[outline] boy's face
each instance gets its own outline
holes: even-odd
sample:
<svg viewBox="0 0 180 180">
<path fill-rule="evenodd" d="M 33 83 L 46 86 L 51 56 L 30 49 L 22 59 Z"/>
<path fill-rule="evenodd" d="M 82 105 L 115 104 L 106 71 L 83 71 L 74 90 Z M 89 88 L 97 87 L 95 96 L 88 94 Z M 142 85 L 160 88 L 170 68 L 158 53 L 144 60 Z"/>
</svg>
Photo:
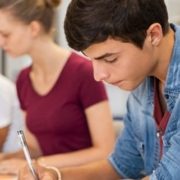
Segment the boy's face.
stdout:
<svg viewBox="0 0 180 180">
<path fill-rule="evenodd" d="M 153 74 L 157 65 L 156 58 L 153 54 L 153 48 L 150 42 L 149 42 L 146 37 L 143 48 L 141 49 L 137 47 L 131 43 L 125 43 L 118 40 L 112 39 L 108 39 L 101 43 L 94 44 L 89 47 L 82 52 L 92 60 L 94 71 L 94 76 L 97 81 L 101 81 L 102 80 L 110 84 L 117 86 L 122 89 L 127 90 L 132 90 L 136 88 L 146 77 Z"/>
</svg>

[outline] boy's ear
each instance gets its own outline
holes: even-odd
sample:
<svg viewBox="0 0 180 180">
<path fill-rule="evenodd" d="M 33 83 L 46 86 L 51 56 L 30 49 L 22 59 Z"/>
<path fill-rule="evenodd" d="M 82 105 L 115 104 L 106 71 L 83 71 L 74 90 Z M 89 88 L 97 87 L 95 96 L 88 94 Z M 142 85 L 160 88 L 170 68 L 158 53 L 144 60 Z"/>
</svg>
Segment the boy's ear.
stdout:
<svg viewBox="0 0 180 180">
<path fill-rule="evenodd" d="M 158 23 L 155 23 L 151 24 L 147 30 L 147 36 L 150 41 L 152 45 L 153 46 L 157 46 L 159 45 L 161 40 L 163 37 L 163 33 L 161 25 Z"/>
<path fill-rule="evenodd" d="M 30 30 L 33 37 L 36 37 L 40 32 L 42 28 L 39 22 L 37 21 L 32 21 L 30 24 Z"/>
</svg>

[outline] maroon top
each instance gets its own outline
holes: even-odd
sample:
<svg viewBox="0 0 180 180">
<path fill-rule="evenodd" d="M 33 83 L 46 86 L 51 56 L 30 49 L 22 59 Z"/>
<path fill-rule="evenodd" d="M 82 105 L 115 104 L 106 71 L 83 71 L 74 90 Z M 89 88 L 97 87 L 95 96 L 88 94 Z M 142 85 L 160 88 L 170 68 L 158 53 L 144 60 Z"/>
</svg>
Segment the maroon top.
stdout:
<svg viewBox="0 0 180 180">
<path fill-rule="evenodd" d="M 155 79 L 155 91 L 154 98 L 155 104 L 154 111 L 154 115 L 157 127 L 159 135 L 160 145 L 160 154 L 162 157 L 163 151 L 163 143 L 162 136 L 164 135 L 166 128 L 167 125 L 169 120 L 170 114 L 170 112 L 166 111 L 167 112 L 163 113 L 162 107 L 160 103 L 159 91 L 158 86 L 158 81 L 159 80 Z"/>
<path fill-rule="evenodd" d="M 44 155 L 48 155 L 52 154 L 69 152 L 81 149 L 90 147 L 92 144 L 87 122 L 85 114 L 85 109 L 92 105 L 104 100 L 107 100 L 107 96 L 103 84 L 94 80 L 92 66 L 91 62 L 76 54 L 72 53 L 65 65 L 58 80 L 56 82 L 54 86 L 48 94 L 43 96 L 38 94 L 33 88 L 29 75 L 31 67 L 24 69 L 20 74 L 17 80 L 17 87 L 18 95 L 20 100 L 21 108 L 26 111 L 27 115 L 26 124 L 31 133 L 35 135 L 38 141 L 42 151 Z"/>
</svg>

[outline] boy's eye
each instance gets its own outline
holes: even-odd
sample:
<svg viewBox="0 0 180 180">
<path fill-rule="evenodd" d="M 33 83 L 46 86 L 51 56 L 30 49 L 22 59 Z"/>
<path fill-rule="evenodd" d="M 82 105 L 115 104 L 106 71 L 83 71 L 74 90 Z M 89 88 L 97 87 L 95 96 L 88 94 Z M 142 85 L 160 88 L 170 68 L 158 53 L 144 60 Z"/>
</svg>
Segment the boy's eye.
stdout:
<svg viewBox="0 0 180 180">
<path fill-rule="evenodd" d="M 3 37 L 7 38 L 9 35 L 10 34 L 3 34 Z"/>
<path fill-rule="evenodd" d="M 9 35 L 9 33 L 1 33 L 1 36 L 5 38 L 7 38 Z"/>
<path fill-rule="evenodd" d="M 111 58 L 103 60 L 108 63 L 112 63 L 116 61 L 118 59 L 116 58 L 112 58 L 110 59 Z"/>
</svg>

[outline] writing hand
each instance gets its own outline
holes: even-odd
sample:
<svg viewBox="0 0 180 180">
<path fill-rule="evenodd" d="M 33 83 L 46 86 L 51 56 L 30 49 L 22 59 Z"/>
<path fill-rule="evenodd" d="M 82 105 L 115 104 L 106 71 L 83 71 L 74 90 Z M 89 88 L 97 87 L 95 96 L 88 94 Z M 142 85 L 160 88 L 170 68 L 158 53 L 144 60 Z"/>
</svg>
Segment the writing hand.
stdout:
<svg viewBox="0 0 180 180">
<path fill-rule="evenodd" d="M 34 166 L 38 174 L 39 179 L 42 180 L 59 180 L 57 174 L 54 170 L 47 168 L 37 164 L 36 162 L 33 166 Z M 29 167 L 26 165 L 25 167 L 20 169 L 18 176 L 18 180 L 34 180 L 34 179 L 31 172 L 29 171 Z"/>
</svg>

